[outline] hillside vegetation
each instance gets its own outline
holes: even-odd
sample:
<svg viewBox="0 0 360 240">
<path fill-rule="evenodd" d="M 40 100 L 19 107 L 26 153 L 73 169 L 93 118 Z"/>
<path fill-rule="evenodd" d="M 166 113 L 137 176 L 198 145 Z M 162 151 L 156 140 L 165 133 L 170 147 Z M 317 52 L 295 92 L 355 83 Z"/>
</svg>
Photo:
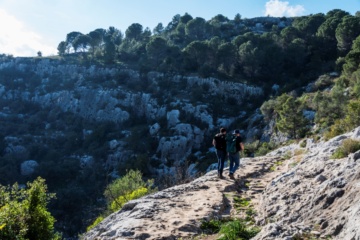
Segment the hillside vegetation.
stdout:
<svg viewBox="0 0 360 240">
<path fill-rule="evenodd" d="M 73 237 L 82 232 L 107 210 L 116 197 L 105 197 L 104 193 L 108 186 L 131 170 L 140 170 L 145 180 L 154 179 L 154 184 L 160 189 L 185 182 L 203 173 L 217 159 L 210 149 L 211 139 L 221 126 L 240 129 L 247 142 L 247 156 L 262 155 L 287 140 L 298 140 L 306 136 L 318 139 L 324 136 L 330 138 L 360 125 L 360 16 L 336 9 L 327 13 L 291 18 L 262 17 L 243 20 L 239 14 L 231 20 L 220 14 L 209 20 L 187 14 L 177 15 L 165 26 L 160 23 L 152 31 L 134 22 L 123 32 L 113 27 L 94 30 L 88 33 L 70 32 L 58 46 L 58 56 L 48 57 L 20 58 L 4 55 L 0 55 L 0 185 L 12 185 L 16 182 L 22 185 L 35 180 L 39 176 L 46 180 L 49 191 L 56 194 L 56 198 L 50 201 L 49 210 L 56 220 L 55 229 L 66 237 Z M 7 227 L 0 220 L 0 230 Z"/>
</svg>

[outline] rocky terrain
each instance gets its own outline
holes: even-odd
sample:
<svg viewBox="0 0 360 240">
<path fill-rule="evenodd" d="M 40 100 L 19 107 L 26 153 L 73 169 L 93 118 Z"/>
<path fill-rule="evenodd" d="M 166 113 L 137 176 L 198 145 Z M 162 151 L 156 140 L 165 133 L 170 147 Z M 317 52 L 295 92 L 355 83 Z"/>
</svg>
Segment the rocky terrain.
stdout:
<svg viewBox="0 0 360 240">
<path fill-rule="evenodd" d="M 241 166 L 234 181 L 228 178 L 221 180 L 217 178 L 216 171 L 212 171 L 190 183 L 179 185 L 127 203 L 122 210 L 111 215 L 92 230 L 84 235 L 82 239 L 194 239 L 217 239 L 218 235 L 202 235 L 201 224 L 204 220 L 241 217 L 241 211 L 235 207 L 235 196 L 251 200 L 251 205 L 256 211 L 255 221 L 263 230 L 253 239 L 360 239 L 359 222 L 360 216 L 359 194 L 360 178 L 359 151 L 341 159 L 330 159 L 333 153 L 345 139 L 360 140 L 360 127 L 351 132 L 332 139 L 326 142 L 307 139 L 306 147 L 294 144 L 280 148 L 262 157 L 241 159 Z"/>
<path fill-rule="evenodd" d="M 150 72 L 144 77 L 139 72 L 125 68 L 100 67 L 93 65 L 86 67 L 64 63 L 58 60 L 43 59 L 33 60 L 25 58 L 3 59 L 0 63 L 0 70 L 10 75 L 12 79 L 15 79 L 13 84 L 6 82 L 0 85 L 0 100 L 9 102 L 18 101 L 24 101 L 34 103 L 44 109 L 58 109 L 65 113 L 70 113 L 88 121 L 100 123 L 109 122 L 122 126 L 127 122 L 136 122 L 148 125 L 147 135 L 158 147 L 151 150 L 152 160 L 162 162 L 160 168 L 166 168 L 166 162 L 184 162 L 192 153 L 204 150 L 204 139 L 210 137 L 218 130 L 219 126 L 229 126 L 236 121 L 244 117 L 245 113 L 244 101 L 252 102 L 258 98 L 262 98 L 264 94 L 262 88 L 234 82 L 221 81 L 214 78 L 203 78 L 192 76 L 168 75 L 157 72 Z M 124 139 L 137 133 L 120 128 L 123 138 L 114 140 L 108 144 L 111 151 L 105 165 L 115 168 L 122 162 L 133 154 L 124 144 Z M 233 101 L 242 106 L 240 110 L 229 109 L 228 113 L 214 118 L 214 109 L 209 102 L 220 97 L 222 102 Z M 9 119 L 13 109 L 9 108 L 0 109 L 0 118 Z M 47 120 L 43 123 L 46 130 L 55 130 L 55 123 Z M 84 137 L 93 133 L 93 129 L 83 129 Z M 66 133 L 57 131 L 58 135 L 63 135 Z M 221 111 L 226 112 L 224 106 Z M 9 145 L 12 141 L 7 141 Z"/>
</svg>

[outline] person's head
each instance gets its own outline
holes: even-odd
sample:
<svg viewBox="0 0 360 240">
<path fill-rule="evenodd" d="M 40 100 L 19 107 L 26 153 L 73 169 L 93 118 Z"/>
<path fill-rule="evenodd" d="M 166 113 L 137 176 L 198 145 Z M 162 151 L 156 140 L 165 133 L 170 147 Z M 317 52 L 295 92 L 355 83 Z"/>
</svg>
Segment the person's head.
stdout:
<svg viewBox="0 0 360 240">
<path fill-rule="evenodd" d="M 241 130 L 237 129 L 235 130 L 234 130 L 233 134 L 236 135 L 240 135 L 240 131 Z"/>
<path fill-rule="evenodd" d="M 226 134 L 226 129 L 224 128 L 220 128 L 220 133 L 222 134 Z"/>
</svg>

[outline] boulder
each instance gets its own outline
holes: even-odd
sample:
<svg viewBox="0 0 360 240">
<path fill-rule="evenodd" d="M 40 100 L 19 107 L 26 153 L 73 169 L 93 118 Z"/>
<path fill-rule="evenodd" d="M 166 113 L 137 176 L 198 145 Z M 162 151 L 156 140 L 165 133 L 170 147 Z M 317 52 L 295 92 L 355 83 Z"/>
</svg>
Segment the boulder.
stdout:
<svg viewBox="0 0 360 240">
<path fill-rule="evenodd" d="M 37 161 L 33 160 L 26 160 L 28 161 L 24 161 L 21 165 L 20 167 L 21 175 L 24 176 L 28 176 L 34 173 L 35 169 L 37 168 L 39 164 L 38 165 Z"/>
</svg>

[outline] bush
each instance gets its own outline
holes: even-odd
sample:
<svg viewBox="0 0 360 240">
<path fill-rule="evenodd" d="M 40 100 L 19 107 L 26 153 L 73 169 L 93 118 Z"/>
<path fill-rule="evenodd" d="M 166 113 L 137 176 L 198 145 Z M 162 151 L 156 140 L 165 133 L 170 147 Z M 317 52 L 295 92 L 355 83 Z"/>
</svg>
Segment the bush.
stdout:
<svg viewBox="0 0 360 240">
<path fill-rule="evenodd" d="M 220 231 L 218 232 L 224 235 L 218 239 L 225 240 L 231 240 L 242 239 L 246 240 L 250 239 L 255 236 L 260 230 L 259 228 L 255 227 L 248 227 L 244 221 L 239 220 L 235 220 L 229 222 L 222 225 Z"/>
<path fill-rule="evenodd" d="M 153 188 L 154 182 L 153 180 L 144 181 L 142 178 L 142 173 L 138 170 L 129 170 L 126 175 L 116 180 L 112 183 L 108 185 L 104 193 L 108 203 L 108 211 L 99 216 L 91 225 L 86 228 L 89 230 L 93 228 L 104 219 L 104 215 L 107 215 L 116 211 L 122 208 L 124 204 L 131 200 L 136 199 L 151 193 L 157 191 L 157 188 Z"/>
<path fill-rule="evenodd" d="M 110 204 L 121 196 L 127 196 L 135 191 L 139 189 L 144 188 L 148 189 L 149 193 L 151 193 L 155 191 L 155 189 L 152 189 L 153 184 L 153 180 L 149 180 L 145 182 L 142 178 L 142 173 L 138 170 L 129 170 L 126 175 L 116 180 L 112 183 L 108 185 L 104 193 L 104 194 L 106 198 Z"/>
<path fill-rule="evenodd" d="M 223 222 L 219 220 L 212 219 L 209 221 L 203 221 L 201 224 L 200 228 L 207 234 L 214 234 L 219 232 L 223 223 Z"/>
<path fill-rule="evenodd" d="M 307 146 L 307 142 L 306 139 L 302 141 L 301 140 L 300 146 L 301 148 L 305 148 Z"/>
<path fill-rule="evenodd" d="M 255 156 L 263 156 L 267 154 L 269 152 L 273 150 L 277 147 L 275 143 L 273 142 L 265 142 L 263 143 L 262 143 L 255 153 Z"/>
<path fill-rule="evenodd" d="M 86 230 L 87 230 L 87 232 L 94 228 L 96 226 L 102 221 L 104 220 L 104 217 L 102 216 L 98 216 L 100 217 L 97 217 L 95 221 L 89 226 L 88 226 Z"/>
<path fill-rule="evenodd" d="M 351 139 L 347 139 L 345 140 L 344 140 L 341 146 L 333 153 L 332 158 L 334 159 L 338 159 L 346 157 L 351 153 L 353 153 L 359 150 L 360 150 L 360 141 L 355 140 Z"/>
<path fill-rule="evenodd" d="M 327 131 L 324 135 L 325 140 L 329 140 L 330 139 L 346 132 L 346 127 L 344 121 L 340 119 L 335 121 L 334 125 L 331 126 L 329 131 Z"/>
<path fill-rule="evenodd" d="M 110 210 L 113 212 L 120 210 L 124 205 L 126 203 L 131 200 L 139 198 L 148 194 L 149 190 L 147 188 L 143 187 L 137 189 L 130 193 L 125 195 L 120 196 L 116 199 L 110 204 Z"/>
<path fill-rule="evenodd" d="M 55 196 L 51 194 L 47 194 L 47 187 L 45 184 L 45 180 L 40 177 L 33 182 L 27 184 L 28 189 L 22 189 L 16 184 L 11 187 L 5 187 L 0 185 L 0 239 L 17 239 L 21 240 L 30 239 L 44 240 L 55 239 L 60 239 L 59 234 L 54 231 L 54 226 L 55 220 L 47 210 L 47 205 L 50 199 Z"/>
</svg>

